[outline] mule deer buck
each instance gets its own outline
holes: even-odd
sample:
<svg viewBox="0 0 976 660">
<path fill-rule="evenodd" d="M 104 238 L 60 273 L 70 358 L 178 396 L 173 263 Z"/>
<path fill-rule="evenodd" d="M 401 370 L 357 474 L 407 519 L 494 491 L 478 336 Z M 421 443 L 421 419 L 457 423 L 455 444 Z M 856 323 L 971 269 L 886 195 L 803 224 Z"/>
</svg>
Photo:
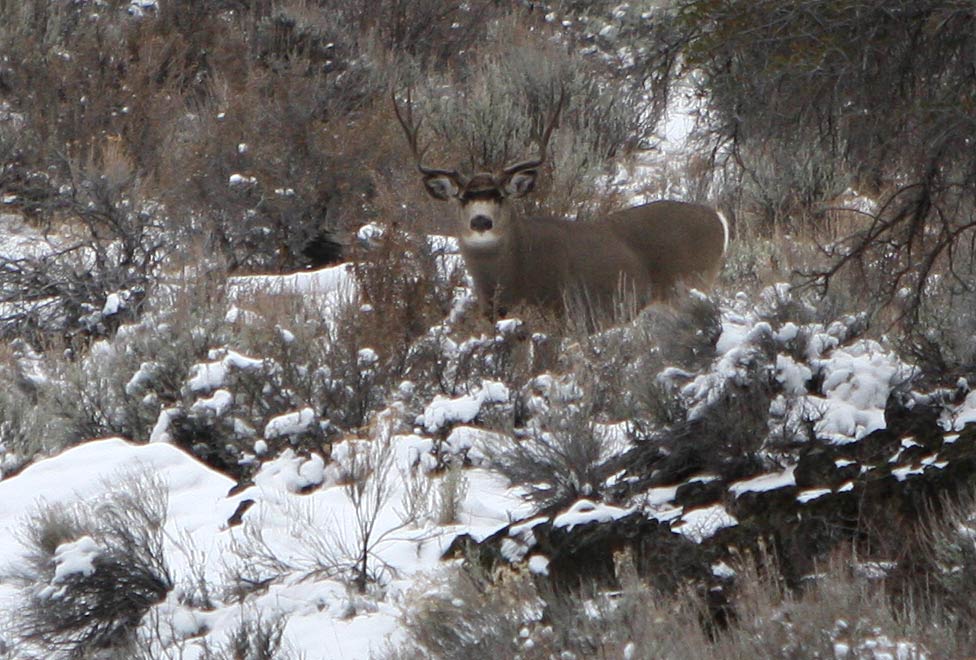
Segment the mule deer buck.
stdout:
<svg viewBox="0 0 976 660">
<path fill-rule="evenodd" d="M 636 312 L 654 302 L 673 303 L 678 286 L 710 287 L 720 271 L 728 240 L 728 225 L 715 209 L 697 204 L 674 201 L 658 201 L 614 212 L 599 221 L 579 222 L 553 217 L 524 217 L 514 210 L 511 201 L 531 193 L 545 159 L 548 143 L 563 106 L 564 93 L 546 124 L 540 141 L 538 157 L 511 164 L 496 172 L 479 172 L 468 178 L 454 170 L 430 168 L 423 164 L 424 152 L 417 144 L 421 122 L 414 121 L 412 101 L 409 90 L 403 110 L 394 96 L 393 105 L 429 195 L 438 200 L 451 202 L 457 215 L 456 234 L 464 262 L 473 279 L 480 306 L 489 316 L 504 315 L 519 303 L 538 306 L 560 315 L 569 303 L 583 303 L 590 321 L 619 313 L 622 299 Z"/>
</svg>

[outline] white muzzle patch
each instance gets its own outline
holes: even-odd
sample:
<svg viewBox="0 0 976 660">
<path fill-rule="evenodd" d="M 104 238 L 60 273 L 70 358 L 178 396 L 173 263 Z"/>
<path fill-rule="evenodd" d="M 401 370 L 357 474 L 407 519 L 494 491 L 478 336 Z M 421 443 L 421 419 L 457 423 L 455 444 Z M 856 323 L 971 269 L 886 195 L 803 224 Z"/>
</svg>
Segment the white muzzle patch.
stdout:
<svg viewBox="0 0 976 660">
<path fill-rule="evenodd" d="M 487 248 L 496 245 L 500 240 L 498 222 L 499 205 L 495 202 L 485 201 L 474 201 L 464 206 L 464 217 L 460 240 L 466 247 L 475 248 Z M 472 221 L 479 217 L 491 218 L 492 224 L 491 229 L 477 230 L 472 227 Z"/>
<path fill-rule="evenodd" d="M 461 243 L 466 247 L 473 248 L 489 248 L 498 244 L 501 239 L 491 231 L 484 232 L 466 232 L 460 239 Z"/>
</svg>

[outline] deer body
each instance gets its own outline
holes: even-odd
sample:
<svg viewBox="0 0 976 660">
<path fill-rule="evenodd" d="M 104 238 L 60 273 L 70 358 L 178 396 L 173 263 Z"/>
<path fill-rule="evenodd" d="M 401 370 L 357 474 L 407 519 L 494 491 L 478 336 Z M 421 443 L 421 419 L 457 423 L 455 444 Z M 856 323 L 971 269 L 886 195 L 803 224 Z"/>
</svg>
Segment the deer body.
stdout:
<svg viewBox="0 0 976 660">
<path fill-rule="evenodd" d="M 473 279 L 480 303 L 487 312 L 505 312 L 521 304 L 537 305 L 559 314 L 567 302 L 577 301 L 609 313 L 618 302 L 633 302 L 639 309 L 654 301 L 665 302 L 670 300 L 676 286 L 709 287 L 720 269 L 726 241 L 726 228 L 717 213 L 705 206 L 669 201 L 659 201 L 617 212 L 600 221 L 576 222 L 555 218 L 510 216 L 495 243 L 488 243 L 483 236 L 467 241 L 463 231 L 459 239 L 462 256 Z"/>
<path fill-rule="evenodd" d="M 473 279 L 483 311 L 504 314 L 517 304 L 537 305 L 560 314 L 569 303 L 583 303 L 592 321 L 605 314 L 615 315 L 621 303 L 641 309 L 652 302 L 670 302 L 677 286 L 710 287 L 719 271 L 728 241 L 728 226 L 719 212 L 702 205 L 673 201 L 659 201 L 616 212 L 597 222 L 578 222 L 546 217 L 521 217 L 510 202 L 531 192 L 565 98 L 562 94 L 541 138 L 540 157 L 520 162 L 496 172 L 480 172 L 469 178 L 453 170 L 434 169 L 422 165 L 423 152 L 417 145 L 420 123 L 414 122 L 409 94 L 405 114 L 394 99 L 394 108 L 415 157 L 427 191 L 435 199 L 449 202 L 455 207 L 458 238 L 463 259 Z"/>
</svg>

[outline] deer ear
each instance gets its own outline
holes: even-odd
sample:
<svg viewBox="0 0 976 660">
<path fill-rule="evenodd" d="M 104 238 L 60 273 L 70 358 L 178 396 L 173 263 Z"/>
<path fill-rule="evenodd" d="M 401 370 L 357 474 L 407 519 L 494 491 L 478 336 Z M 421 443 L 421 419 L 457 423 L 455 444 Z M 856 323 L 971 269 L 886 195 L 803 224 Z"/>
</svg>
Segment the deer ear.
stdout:
<svg viewBox="0 0 976 660">
<path fill-rule="evenodd" d="M 509 176 L 504 186 L 507 195 L 516 198 L 521 197 L 529 193 L 534 189 L 538 173 L 537 169 L 528 169 L 516 172 Z"/>
<path fill-rule="evenodd" d="M 444 174 L 433 174 L 424 177 L 424 184 L 427 191 L 433 198 L 444 201 L 457 196 L 459 192 L 459 187 L 457 182 L 451 176 Z"/>
</svg>

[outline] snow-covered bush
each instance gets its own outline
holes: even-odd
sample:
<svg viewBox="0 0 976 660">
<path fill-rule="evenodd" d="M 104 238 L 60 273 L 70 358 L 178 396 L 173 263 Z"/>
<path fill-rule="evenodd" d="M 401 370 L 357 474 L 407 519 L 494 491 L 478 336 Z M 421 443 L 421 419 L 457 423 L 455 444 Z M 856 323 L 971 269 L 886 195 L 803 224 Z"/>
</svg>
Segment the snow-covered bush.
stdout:
<svg viewBox="0 0 976 660">
<path fill-rule="evenodd" d="M 165 488 L 150 476 L 132 474 L 117 485 L 103 501 L 79 503 L 71 506 L 53 504 L 42 507 L 21 531 L 25 552 L 24 561 L 11 576 L 21 586 L 23 606 L 12 613 L 11 629 L 16 643 L 26 649 L 39 649 L 52 658 L 75 658 L 98 649 L 125 649 L 134 642 L 133 635 L 147 611 L 166 596 L 174 585 L 162 550 L 167 498 Z"/>
<path fill-rule="evenodd" d="M 94 342 L 88 351 L 74 359 L 62 359 L 50 354 L 40 363 L 47 371 L 39 389 L 41 394 L 40 403 L 59 423 L 56 445 L 68 445 L 96 437 L 119 435 L 135 440 L 149 440 L 161 409 L 179 401 L 189 368 L 203 357 L 212 346 L 222 344 L 228 333 L 223 318 L 224 290 L 205 279 L 200 282 L 178 285 L 158 294 L 150 311 L 136 323 L 122 326 L 114 337 Z"/>
<path fill-rule="evenodd" d="M 533 391 L 527 404 L 533 414 L 526 426 L 507 442 L 502 442 L 486 448 L 489 464 L 513 483 L 524 487 L 529 497 L 544 509 L 571 504 L 581 497 L 597 498 L 607 475 L 605 464 L 617 448 L 605 428 L 595 421 L 592 397 L 572 380 L 557 381 L 548 376 L 540 376 L 529 386 Z"/>
</svg>

